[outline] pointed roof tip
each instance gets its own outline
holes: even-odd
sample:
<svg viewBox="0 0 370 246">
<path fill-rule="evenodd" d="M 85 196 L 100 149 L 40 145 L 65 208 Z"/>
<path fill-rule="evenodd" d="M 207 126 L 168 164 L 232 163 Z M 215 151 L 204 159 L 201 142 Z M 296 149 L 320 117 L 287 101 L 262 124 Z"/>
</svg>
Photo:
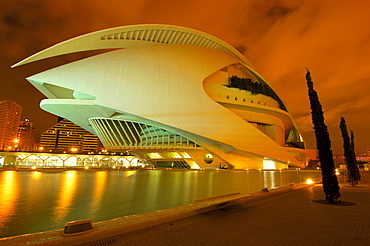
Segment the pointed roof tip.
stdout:
<svg viewBox="0 0 370 246">
<path fill-rule="evenodd" d="M 22 62 L 18 62 L 18 63 L 11 65 L 11 68 L 16 68 L 14 67 L 20 66 L 18 65 Z"/>
<path fill-rule="evenodd" d="M 33 61 L 31 59 L 39 53 L 41 52 L 37 52 L 37 53 L 26 58 L 12 65 L 11 64 L 11 68 L 13 68 L 29 63 Z"/>
</svg>

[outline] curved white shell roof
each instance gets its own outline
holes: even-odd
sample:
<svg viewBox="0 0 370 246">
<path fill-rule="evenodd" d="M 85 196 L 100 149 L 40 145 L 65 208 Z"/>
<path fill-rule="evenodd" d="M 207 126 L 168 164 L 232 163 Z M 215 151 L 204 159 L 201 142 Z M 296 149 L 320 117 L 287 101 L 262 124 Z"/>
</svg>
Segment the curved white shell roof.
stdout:
<svg viewBox="0 0 370 246">
<path fill-rule="evenodd" d="M 199 46 L 209 48 L 223 52 L 240 60 L 252 67 L 249 61 L 237 50 L 225 42 L 211 35 L 192 29 L 183 27 L 167 25 L 146 24 L 148 25 L 137 25 L 125 26 L 102 30 L 77 37 L 57 44 L 33 55 L 23 60 L 12 66 L 13 67 L 56 56 L 78 52 L 103 49 L 108 49 L 127 48 L 137 46 L 159 44 L 178 44 Z"/>
<path fill-rule="evenodd" d="M 204 90 L 203 85 L 205 78 L 233 64 L 240 64 L 253 70 L 252 65 L 235 49 L 226 43 L 210 35 L 189 28 L 161 25 L 135 25 L 104 30 L 85 35 L 63 42 L 38 53 L 14 65 L 17 66 L 49 57 L 81 51 L 112 48 L 124 48 L 84 59 L 55 68 L 27 78 L 31 83 L 49 98 L 41 102 L 41 106 L 44 110 L 68 119 L 90 131 L 89 118 L 110 118 L 136 121 L 169 129 L 173 132 L 185 136 L 210 151 L 224 161 L 241 168 L 248 168 L 250 163 L 262 162 L 264 157 L 284 163 L 290 163 L 299 166 L 300 162 L 283 147 L 245 120 L 209 97 Z M 284 131 L 283 119 L 276 116 L 276 111 L 264 109 L 265 115 L 252 110 L 246 111 L 245 116 L 257 119 L 273 119 L 280 131 Z M 280 114 L 289 119 L 290 114 L 282 110 Z"/>
</svg>

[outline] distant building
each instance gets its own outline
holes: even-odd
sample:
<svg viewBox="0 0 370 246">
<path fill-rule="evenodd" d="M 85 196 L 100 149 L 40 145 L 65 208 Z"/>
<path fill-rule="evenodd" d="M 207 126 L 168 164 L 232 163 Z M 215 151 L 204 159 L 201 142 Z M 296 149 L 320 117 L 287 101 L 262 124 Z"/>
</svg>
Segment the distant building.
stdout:
<svg viewBox="0 0 370 246">
<path fill-rule="evenodd" d="M 308 166 L 306 167 L 311 168 L 313 168 L 318 166 L 320 162 L 318 156 L 317 150 L 315 149 L 306 149 L 307 157 Z"/>
<path fill-rule="evenodd" d="M 20 121 L 20 123 L 18 129 L 18 137 L 19 141 L 17 149 L 21 151 L 34 151 L 36 147 L 35 133 L 33 125 L 33 124 L 34 123 L 27 119 L 23 120 L 25 121 Z"/>
<path fill-rule="evenodd" d="M 99 142 L 98 137 L 85 130 L 77 125 L 66 119 L 62 119 L 56 124 L 41 134 L 40 143 L 40 147 L 38 148 L 43 148 L 43 152 L 49 152 L 53 151 L 58 152 L 65 152 L 70 153 L 74 152 L 79 153 L 98 152 Z"/>
<path fill-rule="evenodd" d="M 306 149 L 307 157 L 308 160 L 318 160 L 318 156 L 317 151 L 316 149 Z"/>
<path fill-rule="evenodd" d="M 3 150 L 16 150 L 17 140 L 18 128 L 22 111 L 22 107 L 13 101 L 11 100 L 2 100 L 0 103 L 0 148 Z"/>
</svg>

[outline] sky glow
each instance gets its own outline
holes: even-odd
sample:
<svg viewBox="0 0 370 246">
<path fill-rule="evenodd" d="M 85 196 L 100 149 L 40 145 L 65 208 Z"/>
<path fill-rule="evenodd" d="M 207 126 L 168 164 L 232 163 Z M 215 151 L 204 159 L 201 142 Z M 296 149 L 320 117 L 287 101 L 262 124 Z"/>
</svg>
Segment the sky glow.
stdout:
<svg viewBox="0 0 370 246">
<path fill-rule="evenodd" d="M 370 107 L 369 87 L 370 73 L 370 16 L 367 12 L 370 8 L 370 1 L 326 0 L 250 0 L 174 1 L 166 0 L 156 1 L 142 0 L 130 1 L 58 0 L 48 1 L 4 0 L 0 9 L 0 30 L 3 35 L 0 36 L 0 80 L 1 84 L 0 99 L 12 99 L 23 107 L 22 119 L 28 118 L 35 123 L 36 131 L 38 135 L 56 122 L 56 117 L 42 111 L 39 107 L 39 102 L 45 97 L 24 79 L 29 76 L 70 61 L 86 56 L 85 54 L 76 54 L 48 59 L 11 69 L 10 66 L 35 53 L 70 38 L 102 29 L 133 24 L 167 24 L 183 26 L 203 31 L 223 40 L 236 48 L 253 64 L 257 71 L 273 86 L 292 114 L 309 148 L 315 148 L 305 77 L 306 67 L 310 69 L 315 88 L 322 104 L 332 143 L 334 154 L 343 153 L 339 124 L 341 115 L 346 118 L 348 129 L 354 131 L 357 152 L 364 152 L 370 145 L 368 140 L 370 133 L 368 125 L 370 118 L 368 111 Z"/>
</svg>

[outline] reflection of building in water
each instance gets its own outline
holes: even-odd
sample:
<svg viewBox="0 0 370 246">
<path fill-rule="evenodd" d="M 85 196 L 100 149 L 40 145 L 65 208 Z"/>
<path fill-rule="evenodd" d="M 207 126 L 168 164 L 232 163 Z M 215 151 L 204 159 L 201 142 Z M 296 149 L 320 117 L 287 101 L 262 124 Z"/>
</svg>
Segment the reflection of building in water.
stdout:
<svg viewBox="0 0 370 246">
<path fill-rule="evenodd" d="M 40 143 L 40 147 L 45 151 L 73 152 L 78 152 L 87 153 L 92 151 L 98 153 L 99 141 L 98 137 L 85 130 L 79 126 L 66 119 L 62 119 L 56 124 L 52 127 L 45 131 L 41 136 Z"/>
<path fill-rule="evenodd" d="M 22 109 L 23 108 L 12 100 L 4 100 L 0 102 L 0 149 L 5 150 L 15 150 L 18 143 L 14 142 L 17 138 L 18 130 Z"/>
<path fill-rule="evenodd" d="M 32 151 L 36 150 L 35 132 L 34 130 L 33 123 L 27 119 L 23 120 L 25 121 L 20 121 L 20 123 L 18 129 L 18 137 L 19 141 L 17 150 L 21 151 Z"/>
<path fill-rule="evenodd" d="M 166 25 L 132 25 L 103 30 L 71 39 L 53 46 L 19 62 L 16 66 L 59 55 L 99 49 L 114 49 L 108 52 L 64 65 L 26 78 L 48 98 L 42 101 L 40 105 L 42 109 L 68 119 L 87 130 L 97 135 L 107 150 L 113 152 L 129 152 L 140 157 L 155 167 L 219 169 L 217 168 L 246 169 L 301 167 L 306 166 L 306 154 L 303 141 L 287 108 L 269 83 L 260 76 L 249 61 L 236 49 L 223 41 L 208 34 L 188 28 Z M 56 130 L 51 130 L 53 135 L 57 135 Z"/>
</svg>

